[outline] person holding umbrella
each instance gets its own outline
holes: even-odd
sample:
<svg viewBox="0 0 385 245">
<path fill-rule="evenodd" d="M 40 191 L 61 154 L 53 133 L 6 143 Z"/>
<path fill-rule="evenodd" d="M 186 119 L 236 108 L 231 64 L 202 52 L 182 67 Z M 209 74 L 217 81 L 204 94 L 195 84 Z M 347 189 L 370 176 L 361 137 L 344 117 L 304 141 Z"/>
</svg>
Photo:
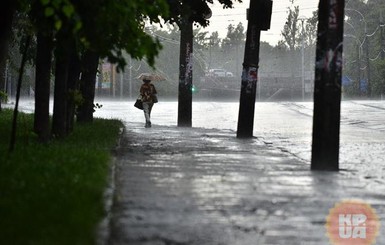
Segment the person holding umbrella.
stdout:
<svg viewBox="0 0 385 245">
<path fill-rule="evenodd" d="M 154 85 L 151 82 L 150 78 L 146 77 L 142 79 L 143 83 L 140 88 L 140 96 L 143 104 L 143 108 L 145 119 L 145 127 L 150 129 L 151 125 L 151 118 L 150 120 L 152 108 L 154 104 L 154 103 L 158 102 L 157 98 L 156 96 L 157 92 Z"/>
</svg>

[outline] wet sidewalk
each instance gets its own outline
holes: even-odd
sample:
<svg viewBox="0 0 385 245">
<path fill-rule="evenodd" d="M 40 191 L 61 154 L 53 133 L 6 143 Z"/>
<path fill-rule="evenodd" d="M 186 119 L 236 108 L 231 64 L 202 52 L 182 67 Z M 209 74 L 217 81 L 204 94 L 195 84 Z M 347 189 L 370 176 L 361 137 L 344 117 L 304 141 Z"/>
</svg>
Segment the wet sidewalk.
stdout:
<svg viewBox="0 0 385 245">
<path fill-rule="evenodd" d="M 209 129 L 168 127 L 155 125 L 148 129 L 141 124 L 127 123 L 125 132 L 117 150 L 115 173 L 115 188 L 110 227 L 110 236 L 108 244 L 173 245 L 191 244 L 202 245 L 240 245 L 263 244 L 294 245 L 329 244 L 329 239 L 326 235 L 325 222 L 331 208 L 343 199 L 360 199 L 370 204 L 376 211 L 381 222 L 385 220 L 385 180 L 373 179 L 356 172 L 341 171 L 336 173 L 326 172 L 311 172 L 309 164 L 284 151 L 264 142 L 260 139 L 242 140 L 236 138 L 233 131 Z M 376 244 L 385 244 L 385 222 L 380 229 Z"/>
</svg>

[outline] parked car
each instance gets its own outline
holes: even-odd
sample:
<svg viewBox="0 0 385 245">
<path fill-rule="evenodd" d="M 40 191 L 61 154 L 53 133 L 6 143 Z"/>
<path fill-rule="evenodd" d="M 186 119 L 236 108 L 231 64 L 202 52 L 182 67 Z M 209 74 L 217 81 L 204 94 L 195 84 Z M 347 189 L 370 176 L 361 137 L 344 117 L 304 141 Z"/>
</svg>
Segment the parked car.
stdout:
<svg viewBox="0 0 385 245">
<path fill-rule="evenodd" d="M 223 69 L 216 68 L 218 69 L 210 69 L 207 74 L 207 76 L 214 77 L 232 77 L 234 76 L 232 72 L 229 72 Z"/>
<path fill-rule="evenodd" d="M 225 77 L 226 75 L 226 71 L 223 69 L 210 69 L 208 73 L 209 76 L 218 77 Z"/>
</svg>

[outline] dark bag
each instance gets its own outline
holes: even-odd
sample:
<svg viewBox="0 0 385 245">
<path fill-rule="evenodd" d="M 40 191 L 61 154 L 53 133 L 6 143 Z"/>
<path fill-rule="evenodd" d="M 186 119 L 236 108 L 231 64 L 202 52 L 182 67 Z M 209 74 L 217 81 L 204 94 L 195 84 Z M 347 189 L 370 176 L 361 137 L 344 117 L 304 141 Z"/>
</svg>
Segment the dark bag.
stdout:
<svg viewBox="0 0 385 245">
<path fill-rule="evenodd" d="M 142 100 L 138 98 L 135 103 L 134 106 L 139 109 L 143 110 L 143 104 Z"/>
<path fill-rule="evenodd" d="M 152 101 L 153 103 L 157 103 L 158 101 L 158 99 L 156 95 L 154 93 L 152 96 Z"/>
</svg>

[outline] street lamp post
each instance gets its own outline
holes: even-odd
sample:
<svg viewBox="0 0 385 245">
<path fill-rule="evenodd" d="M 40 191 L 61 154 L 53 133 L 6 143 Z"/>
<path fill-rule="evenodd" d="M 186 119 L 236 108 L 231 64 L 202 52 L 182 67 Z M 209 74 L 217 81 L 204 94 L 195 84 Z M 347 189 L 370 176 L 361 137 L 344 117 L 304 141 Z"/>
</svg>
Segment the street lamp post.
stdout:
<svg viewBox="0 0 385 245">
<path fill-rule="evenodd" d="M 130 55 L 129 60 L 129 98 L 132 99 L 132 59 Z"/>
<path fill-rule="evenodd" d="M 380 43 L 381 47 L 381 59 L 384 60 L 385 58 L 385 37 L 384 30 L 383 30 L 385 25 L 384 22 L 382 12 L 380 12 L 380 35 L 381 45 Z"/>
<path fill-rule="evenodd" d="M 304 38 L 305 34 L 304 29 L 304 21 L 307 19 L 303 17 L 300 17 L 299 20 L 301 20 L 302 26 L 302 39 L 301 56 L 301 74 L 302 92 L 302 101 L 306 100 L 305 99 L 305 82 L 304 61 Z"/>
<path fill-rule="evenodd" d="M 349 25 L 354 31 L 355 35 L 351 34 L 344 34 L 344 37 L 347 37 L 354 38 L 357 43 L 357 56 L 358 54 L 357 63 L 357 88 L 358 92 L 357 92 L 360 97 L 361 93 L 361 60 L 362 48 L 364 41 L 362 43 L 360 40 L 357 36 L 357 31 L 353 25 L 349 22 L 346 20 L 345 19 L 345 24 Z"/>
<path fill-rule="evenodd" d="M 357 83 L 358 95 L 362 94 L 361 93 L 361 86 L 360 82 L 361 78 L 361 54 L 362 44 L 358 38 L 354 35 L 350 34 L 344 34 L 344 37 L 347 37 L 354 38 L 357 43 L 357 56 L 358 54 L 357 61 Z M 350 23 L 346 22 L 344 22 L 350 25 L 354 28 Z"/>
</svg>

